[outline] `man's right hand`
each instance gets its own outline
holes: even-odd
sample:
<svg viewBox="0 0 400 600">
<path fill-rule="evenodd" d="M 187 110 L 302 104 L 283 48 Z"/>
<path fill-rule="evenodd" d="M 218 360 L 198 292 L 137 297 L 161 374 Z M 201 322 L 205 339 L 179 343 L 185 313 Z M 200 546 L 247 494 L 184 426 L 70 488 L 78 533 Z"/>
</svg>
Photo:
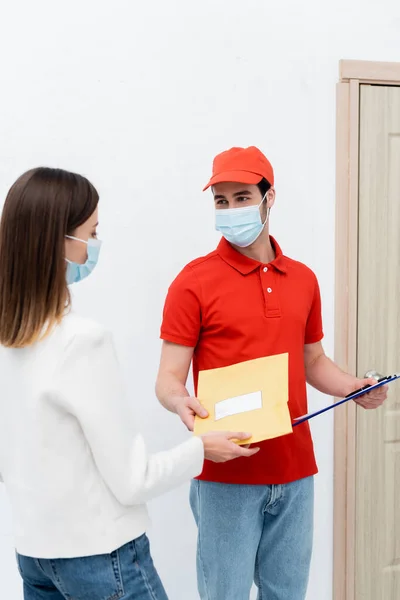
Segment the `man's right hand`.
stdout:
<svg viewBox="0 0 400 600">
<path fill-rule="evenodd" d="M 221 463 L 241 457 L 251 457 L 259 451 L 259 447 L 251 448 L 240 446 L 232 440 L 242 441 L 249 440 L 252 434 L 240 432 L 211 432 L 201 436 L 204 446 L 205 458 L 216 463 Z"/>
<path fill-rule="evenodd" d="M 202 418 L 208 418 L 208 413 L 201 404 L 197 398 L 188 396 L 179 399 L 176 403 L 176 412 L 189 431 L 193 431 L 194 427 L 194 421 L 196 415 Z"/>
</svg>

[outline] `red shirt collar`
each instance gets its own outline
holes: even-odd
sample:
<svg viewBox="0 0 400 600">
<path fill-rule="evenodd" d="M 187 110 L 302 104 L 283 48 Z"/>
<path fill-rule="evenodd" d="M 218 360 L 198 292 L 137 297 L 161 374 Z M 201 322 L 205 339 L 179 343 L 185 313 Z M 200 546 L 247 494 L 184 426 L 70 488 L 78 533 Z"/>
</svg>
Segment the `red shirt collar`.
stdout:
<svg viewBox="0 0 400 600">
<path fill-rule="evenodd" d="M 261 263 L 257 261 L 247 257 L 236 250 L 234 248 L 225 238 L 222 238 L 217 248 L 217 253 L 224 261 L 244 275 L 246 275 L 254 271 L 261 266 Z M 271 244 L 275 253 L 275 259 L 268 264 L 267 267 L 272 267 L 283 273 L 287 272 L 286 260 L 279 245 L 271 235 L 270 237 Z"/>
</svg>

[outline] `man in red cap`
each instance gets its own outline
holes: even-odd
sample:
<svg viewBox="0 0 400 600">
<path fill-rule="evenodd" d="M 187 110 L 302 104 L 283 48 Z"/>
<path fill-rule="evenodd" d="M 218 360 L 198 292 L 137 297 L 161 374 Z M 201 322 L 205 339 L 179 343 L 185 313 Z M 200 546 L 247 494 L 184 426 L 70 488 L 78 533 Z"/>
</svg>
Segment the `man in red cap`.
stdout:
<svg viewBox="0 0 400 600">
<path fill-rule="evenodd" d="M 325 394 L 341 397 L 374 380 L 357 378 L 343 372 L 325 355 L 321 342 L 323 335 L 319 286 L 314 273 L 304 265 L 285 256 L 276 241 L 269 233 L 269 216 L 275 200 L 274 173 L 270 162 L 256 147 L 230 149 L 215 157 L 212 177 L 204 189 L 211 187 L 215 205 L 216 228 L 223 236 L 216 250 L 188 264 L 170 286 L 165 304 L 161 335 L 164 341 L 157 384 L 157 397 L 166 408 L 177 413 L 189 430 L 193 430 L 194 416 L 207 417 L 206 413 L 197 399 L 190 396 L 185 387 L 191 363 L 196 391 L 199 372 L 288 352 L 289 409 L 293 419 L 307 412 L 306 382 Z M 293 433 L 261 443 L 259 452 L 249 459 L 240 459 L 222 464 L 207 462 L 200 477 L 191 484 L 191 504 L 198 527 L 198 585 L 200 597 L 205 600 L 248 600 L 253 580 L 259 589 L 259 598 L 271 600 L 305 600 L 312 547 L 313 515 L 313 478 L 317 470 L 308 422 L 293 429 Z M 358 403 L 365 408 L 374 408 L 382 404 L 387 394 L 385 387 L 360 397 Z"/>
</svg>

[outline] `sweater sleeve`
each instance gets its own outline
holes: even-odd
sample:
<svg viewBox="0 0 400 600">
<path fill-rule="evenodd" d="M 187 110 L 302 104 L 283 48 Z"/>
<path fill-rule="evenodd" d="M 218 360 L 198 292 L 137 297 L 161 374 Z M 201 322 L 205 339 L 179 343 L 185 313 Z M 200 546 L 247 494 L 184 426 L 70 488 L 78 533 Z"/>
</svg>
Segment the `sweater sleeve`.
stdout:
<svg viewBox="0 0 400 600">
<path fill-rule="evenodd" d="M 202 441 L 197 438 L 193 438 L 169 450 L 152 454 L 148 454 L 143 437 L 135 431 L 132 408 L 124 393 L 122 378 L 111 335 L 104 331 L 76 336 L 67 345 L 64 357 L 58 367 L 55 379 L 58 398 L 64 409 L 76 417 L 93 455 L 96 465 L 104 480 L 119 501 L 125 505 L 140 504 L 171 489 L 200 474 L 203 466 L 204 452 Z"/>
</svg>

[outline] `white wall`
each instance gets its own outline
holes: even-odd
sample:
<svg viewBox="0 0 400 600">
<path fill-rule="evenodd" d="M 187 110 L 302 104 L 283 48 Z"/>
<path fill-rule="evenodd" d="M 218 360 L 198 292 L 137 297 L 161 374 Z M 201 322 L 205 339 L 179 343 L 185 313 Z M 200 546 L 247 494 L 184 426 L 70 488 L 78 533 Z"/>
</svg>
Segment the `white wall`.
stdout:
<svg viewBox="0 0 400 600">
<path fill-rule="evenodd" d="M 395 0 L 337 0 L 328 4 L 318 0 L 271 2 L 259 0 L 204 0 L 195 3 L 182 0 L 135 2 L 127 0 L 71 0 L 67 2 L 15 0 L 0 3 L 0 199 L 20 172 L 40 164 L 78 170 L 93 180 L 101 194 L 100 234 L 104 241 L 100 265 L 93 276 L 76 288 L 76 306 L 110 326 L 115 333 L 133 401 L 139 409 L 141 426 L 152 449 L 168 447 L 186 436 L 177 419 L 159 408 L 153 392 L 159 353 L 158 331 L 164 296 L 169 282 L 186 261 L 212 249 L 218 240 L 213 230 L 212 201 L 200 191 L 209 175 L 214 154 L 233 145 L 258 145 L 270 158 L 276 169 L 277 202 L 271 218 L 272 230 L 287 253 L 309 264 L 318 273 L 323 295 L 327 352 L 333 352 L 335 95 L 339 58 L 400 61 L 400 4 Z M 172 600 L 195 600 L 195 531 L 187 501 L 187 489 L 180 489 L 151 504 L 153 553 Z M 322 417 L 312 425 L 321 474 L 316 481 L 315 546 L 308 600 L 331 599 L 332 555 L 332 415 Z M 12 600 L 22 597 L 13 557 L 9 508 L 2 489 L 0 493 L 0 562 L 2 597 Z M 328 399 L 310 394 L 312 407 Z"/>
</svg>

